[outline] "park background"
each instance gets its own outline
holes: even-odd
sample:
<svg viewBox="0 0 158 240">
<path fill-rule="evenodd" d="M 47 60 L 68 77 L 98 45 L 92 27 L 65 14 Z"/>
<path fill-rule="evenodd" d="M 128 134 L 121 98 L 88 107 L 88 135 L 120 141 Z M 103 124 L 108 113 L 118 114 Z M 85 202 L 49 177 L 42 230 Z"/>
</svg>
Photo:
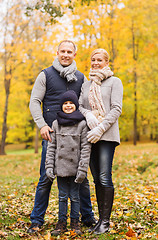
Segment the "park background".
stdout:
<svg viewBox="0 0 158 240">
<path fill-rule="evenodd" d="M 110 235 L 108 239 L 123 239 L 140 237 L 140 239 L 156 238 L 158 233 L 155 227 L 158 221 L 156 209 L 157 192 L 158 166 L 158 88 L 158 33 L 157 29 L 158 17 L 158 0 L 145 1 L 137 0 L 91 0 L 55 1 L 46 0 L 38 1 L 0 0 L 0 46 L 0 125 L 1 134 L 0 143 L 2 191 L 2 200 L 1 209 L 3 213 L 0 225 L 2 227 L 1 236 L 8 239 L 28 238 L 22 229 L 29 220 L 29 215 L 33 205 L 35 187 L 38 181 L 40 160 L 41 142 L 39 131 L 35 125 L 29 110 L 29 103 L 31 91 L 36 78 L 42 69 L 51 66 L 56 54 L 58 43 L 64 39 L 69 39 L 74 41 L 78 49 L 76 58 L 77 68 L 88 77 L 90 68 L 90 53 L 97 48 L 103 48 L 107 50 L 110 56 L 110 66 L 116 76 L 121 79 L 124 87 L 123 110 L 119 120 L 121 140 L 122 144 L 117 150 L 114 165 L 115 184 L 121 189 L 116 194 L 116 198 L 123 206 L 125 200 L 121 197 L 125 192 L 135 207 L 124 206 L 124 212 L 121 207 L 115 206 L 113 218 L 118 224 L 111 227 L 115 238 Z M 21 207 L 20 216 L 13 214 L 15 210 L 15 199 L 24 199 L 26 205 L 29 210 L 29 214 L 24 211 L 24 203 L 18 202 Z M 145 216 L 146 221 L 138 226 L 129 225 L 136 221 L 141 222 Z M 11 229 L 8 219 L 9 210 L 13 221 Z M 145 210 L 144 214 L 137 214 L 141 209 Z M 47 232 L 48 228 L 46 226 L 44 235 L 48 237 Z M 127 186 L 130 181 L 136 184 Z M 125 222 L 124 216 L 130 219 Z M 86 234 L 84 238 L 90 239 Z M 140 191 L 140 197 L 136 194 Z M 31 196 L 32 202 L 28 202 Z M 92 196 L 94 190 L 92 185 Z M 94 204 L 96 202 L 94 194 Z M 147 199 L 142 202 L 142 198 Z M 19 225 L 15 225 L 15 220 Z M 146 233 L 144 227 L 148 229 Z M 91 183 L 92 179 L 89 173 Z M 11 231 L 15 233 L 12 236 Z"/>
</svg>

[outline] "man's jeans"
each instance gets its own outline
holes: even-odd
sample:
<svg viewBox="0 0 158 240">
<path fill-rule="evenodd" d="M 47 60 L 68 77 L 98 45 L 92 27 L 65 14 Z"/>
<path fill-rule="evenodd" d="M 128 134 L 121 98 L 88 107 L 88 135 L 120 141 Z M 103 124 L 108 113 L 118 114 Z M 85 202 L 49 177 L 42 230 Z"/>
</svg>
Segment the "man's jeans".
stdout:
<svg viewBox="0 0 158 240">
<path fill-rule="evenodd" d="M 41 157 L 40 176 L 39 181 L 37 186 L 36 191 L 34 206 L 33 210 L 30 217 L 32 223 L 38 223 L 42 225 L 44 222 L 44 217 L 47 207 L 48 207 L 49 197 L 52 182 L 47 178 L 45 168 L 45 163 L 47 147 L 47 141 L 43 139 L 42 144 L 42 153 Z M 90 220 L 90 219 L 94 217 L 94 212 L 93 214 L 90 196 L 89 180 L 86 177 L 82 184 L 80 184 L 80 208 L 81 216 L 82 214 L 81 220 L 83 223 Z"/>
<path fill-rule="evenodd" d="M 79 193 L 79 189 L 80 185 L 74 182 L 75 178 L 75 176 L 71 176 L 73 177 L 57 177 L 57 180 L 59 192 L 59 220 L 66 221 L 67 221 L 67 216 L 68 202 L 68 198 L 70 198 L 71 204 L 70 218 L 73 219 L 79 220 L 80 202 Z"/>
</svg>

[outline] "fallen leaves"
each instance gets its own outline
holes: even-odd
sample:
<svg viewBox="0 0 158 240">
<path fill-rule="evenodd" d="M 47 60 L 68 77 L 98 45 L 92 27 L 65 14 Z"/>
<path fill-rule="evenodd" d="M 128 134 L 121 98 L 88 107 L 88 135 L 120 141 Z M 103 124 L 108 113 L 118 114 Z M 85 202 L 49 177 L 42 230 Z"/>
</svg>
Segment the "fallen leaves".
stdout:
<svg viewBox="0 0 158 240">
<path fill-rule="evenodd" d="M 154 154 L 158 155 L 158 151 L 153 153 L 151 149 L 144 146 L 142 149 L 138 146 L 129 150 L 127 147 L 122 146 L 118 148 L 114 162 L 118 167 L 113 173 L 113 177 L 115 188 L 115 196 L 110 225 L 110 232 L 106 233 L 105 237 L 97 236 L 93 234 L 89 234 L 86 227 L 82 226 L 83 236 L 76 236 L 70 229 L 70 221 L 69 217 L 70 213 L 70 204 L 69 202 L 68 217 L 68 227 L 69 231 L 57 238 L 51 237 L 50 231 L 53 229 L 58 219 L 58 192 L 56 184 L 56 180 L 53 184 L 48 208 L 45 217 L 45 222 L 42 229 L 36 234 L 30 235 L 26 233 L 30 225 L 30 214 L 33 207 L 36 187 L 39 175 L 38 173 L 39 169 L 36 167 L 40 161 L 40 154 L 36 162 L 35 159 L 34 154 L 24 157 L 23 155 L 16 157 L 23 165 L 16 168 L 17 172 L 14 170 L 12 175 L 12 165 L 14 169 L 15 161 L 14 157 L 10 158 L 6 156 L 4 157 L 3 161 L 0 161 L 1 173 L 1 179 L 0 189 L 1 193 L 0 200 L 0 209 L 1 213 L 0 228 L 0 238 L 4 239 L 25 240 L 53 240 L 58 239 L 62 240 L 73 239 L 96 240 L 103 239 L 112 240 L 114 239 L 119 240 L 130 239 L 128 240 L 145 239 L 149 239 L 154 240 L 158 239 L 158 231 L 157 227 L 158 223 L 158 172 L 155 166 L 154 168 L 149 164 L 144 165 L 149 166 L 141 175 L 137 169 L 141 165 L 140 161 L 148 161 L 153 162 Z M 93 180 L 89 171 L 88 173 L 90 183 L 93 209 L 97 218 L 98 215 L 98 211 Z M 9 176 L 6 175 L 6 169 L 7 162 L 9 165 Z M 28 174 L 27 175 L 26 168 L 35 170 Z M 19 172 L 24 173 L 19 176 Z M 149 174 L 149 169 L 151 174 Z"/>
<path fill-rule="evenodd" d="M 137 235 L 137 234 L 134 230 L 129 227 L 127 228 L 129 229 L 128 232 L 127 231 L 126 236 L 131 238 L 134 239 L 132 238 L 136 239 Z"/>
</svg>

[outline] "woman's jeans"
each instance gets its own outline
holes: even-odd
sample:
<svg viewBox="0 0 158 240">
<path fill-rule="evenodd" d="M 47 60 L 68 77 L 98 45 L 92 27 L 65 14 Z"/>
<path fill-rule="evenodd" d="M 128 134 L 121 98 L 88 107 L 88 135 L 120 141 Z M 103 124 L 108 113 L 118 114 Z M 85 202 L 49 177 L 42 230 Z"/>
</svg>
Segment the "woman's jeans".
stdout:
<svg viewBox="0 0 158 240">
<path fill-rule="evenodd" d="M 104 186 L 105 187 L 113 187 L 112 176 L 112 168 L 113 158 L 115 150 L 116 143 L 115 142 L 105 141 L 98 141 L 96 144 L 92 144 L 91 155 L 90 163 L 90 167 L 93 177 L 95 185 L 98 184 L 100 184 Z"/>
<path fill-rule="evenodd" d="M 44 222 L 44 217 L 47 207 L 48 207 L 49 197 L 52 182 L 47 178 L 45 168 L 45 163 L 47 147 L 47 141 L 43 139 L 42 144 L 42 153 L 41 157 L 40 176 L 39 181 L 37 186 L 36 191 L 34 206 L 33 210 L 30 217 L 32 223 L 38 223 L 42 225 Z M 90 220 L 90 219 L 94 217 L 94 213 L 92 212 L 92 208 L 90 196 L 89 182 L 87 178 L 86 177 L 82 184 L 80 184 L 80 208 L 81 216 L 82 214 L 81 220 L 83 223 Z"/>
<path fill-rule="evenodd" d="M 59 192 L 59 220 L 66 221 L 67 221 L 67 216 L 68 202 L 68 198 L 70 198 L 71 204 L 70 218 L 73 219 L 79 220 L 80 202 L 79 194 L 79 190 L 80 184 L 74 183 L 75 177 L 71 176 L 73 177 L 57 177 L 58 188 Z"/>
</svg>

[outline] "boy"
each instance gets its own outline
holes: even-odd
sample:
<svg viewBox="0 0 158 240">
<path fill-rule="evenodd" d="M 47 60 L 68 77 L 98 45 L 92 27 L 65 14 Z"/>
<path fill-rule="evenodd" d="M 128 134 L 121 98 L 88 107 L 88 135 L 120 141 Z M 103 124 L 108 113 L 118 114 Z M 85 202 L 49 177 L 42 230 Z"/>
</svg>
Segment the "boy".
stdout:
<svg viewBox="0 0 158 240">
<path fill-rule="evenodd" d="M 73 90 L 69 90 L 62 95 L 60 103 L 61 111 L 57 113 L 57 120 L 54 121 L 52 125 L 53 133 L 51 133 L 51 137 L 52 141 L 48 143 L 46 158 L 46 173 L 49 178 L 53 181 L 53 180 L 57 174 L 57 181 L 59 192 L 59 217 L 58 222 L 55 229 L 51 233 L 52 236 L 57 236 L 66 231 L 67 231 L 67 211 L 68 199 L 69 197 L 71 202 L 70 225 L 71 229 L 77 234 L 83 234 L 80 230 L 79 223 L 79 212 L 80 208 L 79 193 L 79 184 L 83 182 L 83 181 L 86 176 L 89 164 L 90 156 L 90 152 L 91 146 L 87 139 L 87 134 L 88 128 L 84 119 L 84 116 L 80 113 L 78 109 L 79 105 L 77 95 Z"/>
</svg>

